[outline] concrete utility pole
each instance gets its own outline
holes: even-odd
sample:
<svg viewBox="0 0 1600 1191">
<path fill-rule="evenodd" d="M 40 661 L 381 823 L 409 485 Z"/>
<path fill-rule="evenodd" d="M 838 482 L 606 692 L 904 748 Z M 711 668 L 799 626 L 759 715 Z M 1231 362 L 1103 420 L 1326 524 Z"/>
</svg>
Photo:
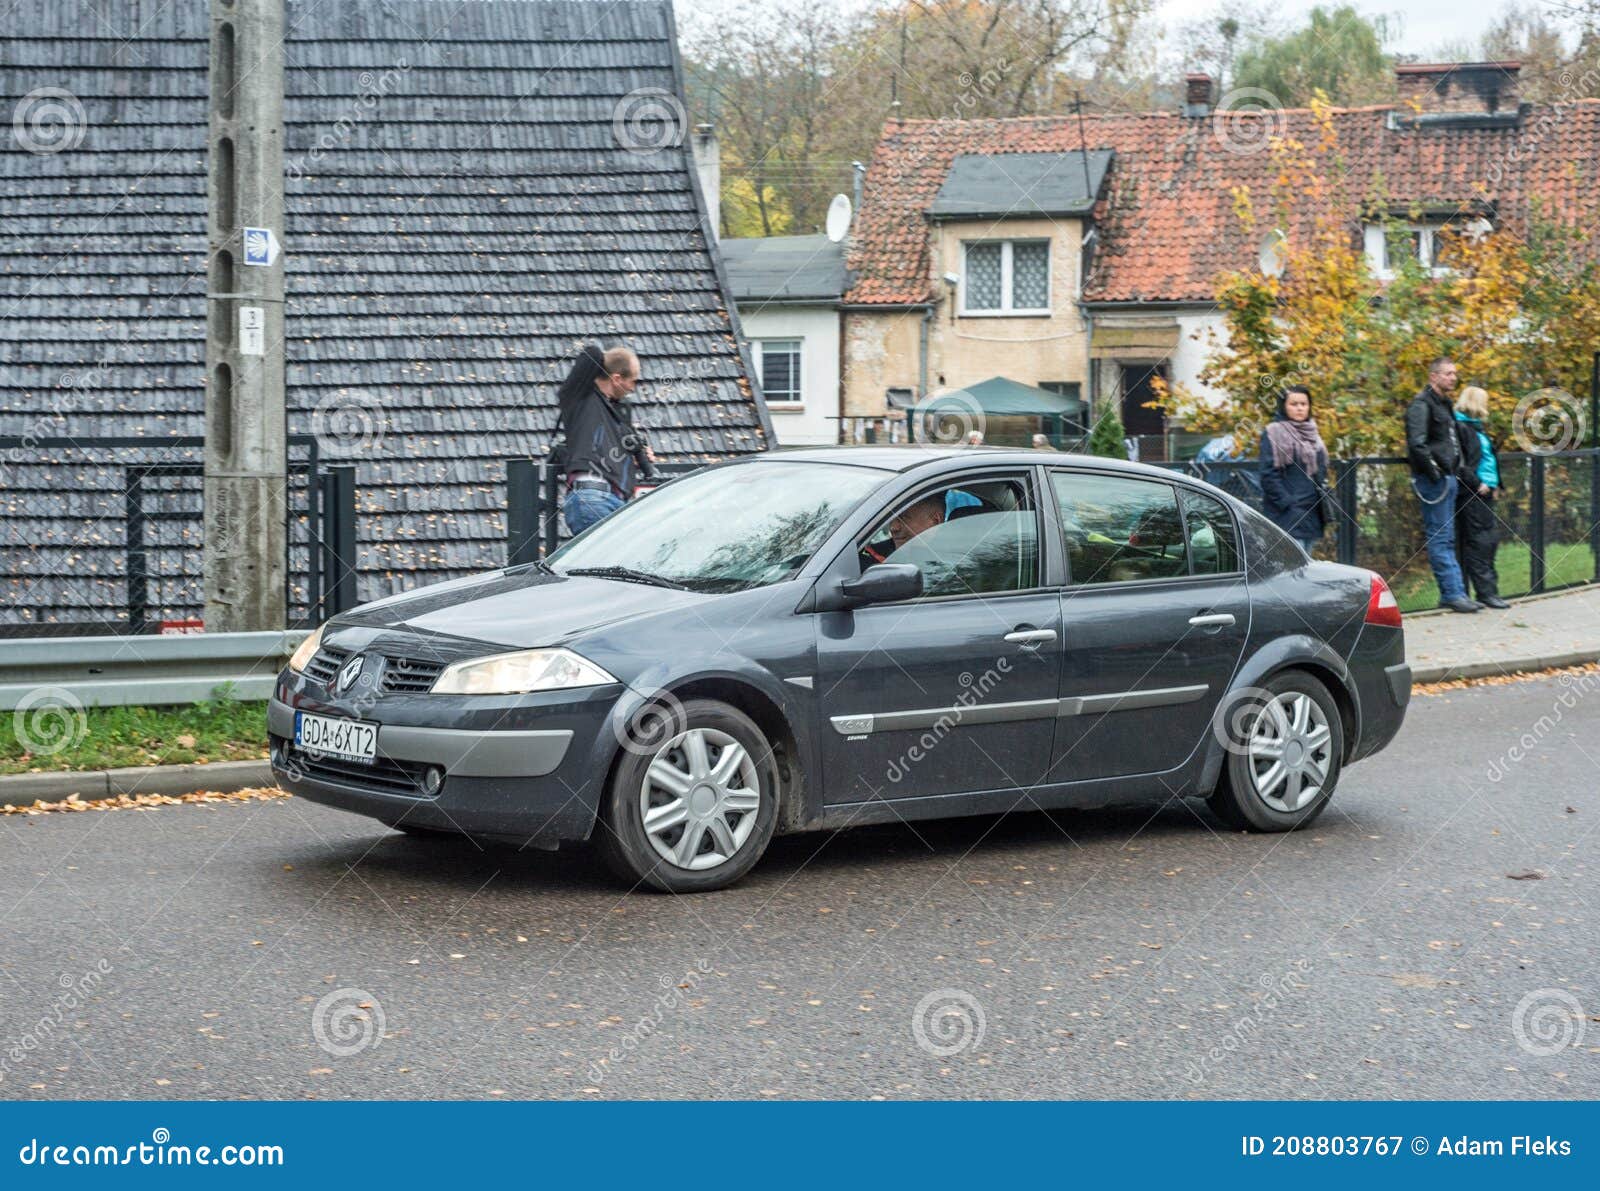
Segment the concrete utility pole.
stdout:
<svg viewBox="0 0 1600 1191">
<path fill-rule="evenodd" d="M 287 452 L 284 391 L 284 271 L 277 244 L 283 218 L 284 0 L 211 0 L 210 114 L 208 144 L 208 273 L 204 495 L 205 624 L 208 632 L 278 629 L 285 626 Z"/>
</svg>

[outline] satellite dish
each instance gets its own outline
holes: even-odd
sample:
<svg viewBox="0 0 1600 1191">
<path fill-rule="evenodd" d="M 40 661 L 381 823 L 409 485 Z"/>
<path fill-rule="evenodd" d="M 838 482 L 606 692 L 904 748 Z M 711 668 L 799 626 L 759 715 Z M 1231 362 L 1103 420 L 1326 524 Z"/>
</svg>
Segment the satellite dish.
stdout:
<svg viewBox="0 0 1600 1191">
<path fill-rule="evenodd" d="M 852 205 L 849 197 L 841 193 L 834 196 L 830 203 L 826 216 L 825 227 L 827 237 L 831 242 L 838 243 L 844 240 L 850 228 L 852 217 Z"/>
<path fill-rule="evenodd" d="M 1286 268 L 1288 252 L 1286 237 L 1281 230 L 1276 228 L 1266 234 L 1261 243 L 1259 254 L 1259 263 L 1261 271 L 1264 275 L 1276 278 L 1282 276 Z"/>
</svg>

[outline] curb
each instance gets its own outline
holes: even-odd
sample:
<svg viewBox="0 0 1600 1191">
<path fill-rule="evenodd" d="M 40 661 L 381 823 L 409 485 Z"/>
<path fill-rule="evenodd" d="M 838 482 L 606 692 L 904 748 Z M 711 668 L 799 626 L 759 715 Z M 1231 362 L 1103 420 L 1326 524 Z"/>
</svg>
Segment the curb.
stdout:
<svg viewBox="0 0 1600 1191">
<path fill-rule="evenodd" d="M 28 806 L 37 801 L 60 801 L 75 793 L 86 800 L 105 798 L 125 794 L 152 794 L 174 796 L 205 790 L 231 792 L 242 789 L 276 785 L 268 760 L 261 760 L 123 768 L 96 771 L 24 774 L 0 776 L 0 806 Z"/>
<path fill-rule="evenodd" d="M 1600 649 L 1590 648 L 1583 650 L 1488 661 L 1426 665 L 1412 665 L 1412 682 L 1417 685 L 1447 681 L 1501 676 L 1550 670 L 1600 661 Z"/>
</svg>

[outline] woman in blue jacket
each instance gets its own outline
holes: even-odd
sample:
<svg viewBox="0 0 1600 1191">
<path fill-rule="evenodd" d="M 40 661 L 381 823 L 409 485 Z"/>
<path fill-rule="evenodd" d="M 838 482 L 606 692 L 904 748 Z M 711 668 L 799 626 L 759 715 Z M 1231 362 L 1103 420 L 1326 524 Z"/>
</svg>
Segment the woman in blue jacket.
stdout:
<svg viewBox="0 0 1600 1191">
<path fill-rule="evenodd" d="M 1260 466 L 1263 513 L 1304 547 L 1309 554 L 1323 536 L 1322 493 L 1328 467 L 1328 453 L 1311 414 L 1311 399 L 1308 387 L 1298 384 L 1287 387 L 1279 400 L 1277 416 L 1262 435 L 1260 445 Z"/>
<path fill-rule="evenodd" d="M 1460 446 L 1459 494 L 1456 506 L 1457 552 L 1464 574 L 1478 601 L 1488 608 L 1503 609 L 1511 607 L 1499 594 L 1495 558 L 1498 536 L 1494 502 L 1503 494 L 1496 450 L 1485 429 L 1489 397 L 1484 389 L 1472 386 L 1463 388 L 1454 405 Z"/>
</svg>

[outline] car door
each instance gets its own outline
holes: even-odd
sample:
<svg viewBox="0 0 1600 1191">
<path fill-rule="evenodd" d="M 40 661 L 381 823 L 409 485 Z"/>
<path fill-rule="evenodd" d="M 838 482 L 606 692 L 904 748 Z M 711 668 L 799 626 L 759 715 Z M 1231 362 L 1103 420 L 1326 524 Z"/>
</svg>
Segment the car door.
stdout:
<svg viewBox="0 0 1600 1191">
<path fill-rule="evenodd" d="M 911 562 L 921 569 L 926 589 L 921 599 L 817 615 L 817 686 L 825 802 L 834 805 L 1027 787 L 1039 782 L 1050 760 L 1060 671 L 1060 603 L 1058 590 L 1045 585 L 1044 528 L 1035 469 L 1024 468 L 974 473 L 923 488 L 899 503 L 854 545 L 860 556 L 840 561 L 850 578 L 874 561 Z M 896 513 L 932 499 L 943 501 L 951 511 L 946 520 L 886 554 L 873 553 L 873 543 Z"/>
<path fill-rule="evenodd" d="M 1242 655 L 1250 620 L 1249 590 L 1240 561 L 1237 528 L 1227 504 L 1199 490 L 1140 476 L 1073 469 L 1052 469 L 1050 481 L 1067 560 L 1067 582 L 1061 593 L 1063 647 L 1061 705 L 1047 780 L 1063 782 L 1165 772 L 1182 764 L 1203 739 Z"/>
</svg>

